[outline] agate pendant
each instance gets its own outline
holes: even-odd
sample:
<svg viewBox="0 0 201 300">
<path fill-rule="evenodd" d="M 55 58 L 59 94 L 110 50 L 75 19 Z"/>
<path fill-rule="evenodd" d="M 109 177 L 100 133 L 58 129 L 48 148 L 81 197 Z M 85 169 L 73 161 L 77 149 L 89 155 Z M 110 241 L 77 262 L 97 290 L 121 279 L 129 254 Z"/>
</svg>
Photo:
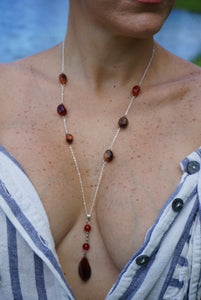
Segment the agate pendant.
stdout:
<svg viewBox="0 0 201 300">
<path fill-rule="evenodd" d="M 79 264 L 79 275 L 82 280 L 83 281 L 85 282 L 89 280 L 91 276 L 91 268 L 87 257 L 87 253 L 90 248 L 89 239 L 89 234 L 91 230 L 91 225 L 88 223 L 90 223 L 91 215 L 87 215 L 87 222 L 85 226 L 84 227 L 84 231 L 86 236 L 85 237 L 85 242 L 82 247 L 84 251 L 84 255 L 82 259 Z"/>
<path fill-rule="evenodd" d="M 91 276 L 91 268 L 88 260 L 86 256 L 83 256 L 83 257 L 79 264 L 79 274 L 81 279 L 85 282 L 89 280 Z"/>
</svg>

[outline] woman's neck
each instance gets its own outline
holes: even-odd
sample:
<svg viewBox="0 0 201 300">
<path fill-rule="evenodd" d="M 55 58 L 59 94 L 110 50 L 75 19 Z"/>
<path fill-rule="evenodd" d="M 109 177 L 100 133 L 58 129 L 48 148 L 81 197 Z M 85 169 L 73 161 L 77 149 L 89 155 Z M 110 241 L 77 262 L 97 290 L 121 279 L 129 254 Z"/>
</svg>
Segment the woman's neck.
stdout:
<svg viewBox="0 0 201 300">
<path fill-rule="evenodd" d="M 138 39 L 123 37 L 107 31 L 100 27 L 91 24 L 91 23 L 81 19 L 83 18 L 70 15 L 69 18 L 68 32 L 65 47 L 65 57 L 66 67 L 71 73 L 71 75 L 83 80 L 92 87 L 97 90 L 101 90 L 111 83 L 118 82 L 118 85 L 124 85 L 132 80 L 138 80 L 142 73 L 151 55 L 153 47 L 153 39 Z"/>
</svg>

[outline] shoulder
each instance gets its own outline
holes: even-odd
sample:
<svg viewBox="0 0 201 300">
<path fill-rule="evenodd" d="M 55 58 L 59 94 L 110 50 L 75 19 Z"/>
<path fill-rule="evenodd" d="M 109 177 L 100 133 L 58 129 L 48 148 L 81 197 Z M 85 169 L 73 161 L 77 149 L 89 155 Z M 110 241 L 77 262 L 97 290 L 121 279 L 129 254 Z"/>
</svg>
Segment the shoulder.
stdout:
<svg viewBox="0 0 201 300">
<path fill-rule="evenodd" d="M 58 70 L 56 70 L 60 67 L 59 60 L 59 52 L 60 48 L 59 45 L 55 47 L 35 55 L 10 63 L 4 64 L 0 64 L 0 104 L 2 103 L 1 99 L 8 98 L 14 98 L 12 97 L 18 95 L 21 93 L 25 94 L 32 90 L 34 87 L 47 84 L 54 80 L 55 73 L 58 74 Z"/>
<path fill-rule="evenodd" d="M 9 126 L 11 126 L 11 120 L 19 122 L 20 118 L 16 119 L 18 114 L 19 116 L 21 112 L 25 113 L 27 111 L 26 107 L 33 105 L 40 105 L 40 102 L 45 92 L 48 91 L 52 94 L 55 87 L 55 77 L 58 73 L 58 69 L 60 66 L 57 60 L 56 60 L 58 49 L 57 47 L 51 49 L 30 57 L 14 62 L 6 64 L 0 64 L 0 128 L 4 128 L 5 124 L 7 124 L 9 119 Z"/>
<path fill-rule="evenodd" d="M 51 76 L 55 67 L 59 65 L 55 58 L 60 55 L 58 51 L 60 50 L 59 45 L 35 55 L 10 63 L 4 64 L 0 64 L 0 92 L 2 92 L 4 86 L 8 86 L 9 85 L 12 90 L 16 85 L 29 83 L 31 85 L 30 79 L 36 75 L 44 79 L 46 79 Z"/>
<path fill-rule="evenodd" d="M 168 129 L 173 127 L 175 135 L 174 136 L 184 147 L 186 149 L 185 153 L 190 153 L 201 145 L 201 68 L 192 63 L 178 57 L 159 46 L 156 50 L 155 65 L 154 71 L 151 76 L 155 76 L 154 83 L 150 88 L 150 97 L 156 111 L 161 113 L 161 119 L 166 122 Z"/>
<path fill-rule="evenodd" d="M 192 63 L 173 54 L 157 44 L 156 47 L 156 52 L 155 56 L 157 56 L 157 61 L 158 69 L 157 71 L 161 72 L 161 79 L 164 78 L 164 80 L 175 82 L 186 82 L 186 80 L 190 80 L 190 82 L 196 82 L 200 80 L 201 74 L 201 68 Z"/>
<path fill-rule="evenodd" d="M 201 94 L 201 69 L 200 67 L 173 54 L 161 47 L 161 46 L 157 45 L 156 50 L 156 55 L 158 55 L 156 62 L 155 72 L 158 73 L 159 85 L 165 91 L 164 94 L 169 95 L 179 95 L 181 100 L 189 101 L 194 99 L 194 103 L 200 102 Z"/>
</svg>

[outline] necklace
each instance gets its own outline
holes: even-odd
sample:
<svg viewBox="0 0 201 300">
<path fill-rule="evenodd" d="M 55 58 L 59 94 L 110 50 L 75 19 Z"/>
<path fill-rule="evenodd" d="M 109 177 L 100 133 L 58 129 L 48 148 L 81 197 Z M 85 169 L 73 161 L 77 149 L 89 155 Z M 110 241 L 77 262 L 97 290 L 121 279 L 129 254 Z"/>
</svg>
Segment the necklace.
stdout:
<svg viewBox="0 0 201 300">
<path fill-rule="evenodd" d="M 119 119 L 118 123 L 118 127 L 115 134 L 111 144 L 109 148 L 105 151 L 101 165 L 96 187 L 94 195 L 90 209 L 88 211 L 82 178 L 80 171 L 79 166 L 72 144 L 74 139 L 73 135 L 69 132 L 66 119 L 67 110 L 64 104 L 64 88 L 68 80 L 66 74 L 64 73 L 65 65 L 64 57 L 65 49 L 64 41 L 62 45 L 62 60 L 61 73 L 59 76 L 59 81 L 61 85 L 61 102 L 57 108 L 57 112 L 63 119 L 64 124 L 65 134 L 66 141 L 69 147 L 78 177 L 80 185 L 81 192 L 83 204 L 86 216 L 86 222 L 84 226 L 85 241 L 82 247 L 84 253 L 82 258 L 79 264 L 78 271 L 81 279 L 85 282 L 89 280 L 91 276 L 91 267 L 88 259 L 87 254 L 90 248 L 89 240 L 89 236 L 92 228 L 90 224 L 93 210 L 95 205 L 104 169 L 107 163 L 111 163 L 114 157 L 113 152 L 113 147 L 121 129 L 128 127 L 128 121 L 127 116 L 133 103 L 135 99 L 139 94 L 141 90 L 141 86 L 153 60 L 155 52 L 155 48 L 153 46 L 152 54 L 147 65 L 143 74 L 138 84 L 132 88 L 132 96 L 129 103 L 126 111 L 123 116 Z"/>
</svg>

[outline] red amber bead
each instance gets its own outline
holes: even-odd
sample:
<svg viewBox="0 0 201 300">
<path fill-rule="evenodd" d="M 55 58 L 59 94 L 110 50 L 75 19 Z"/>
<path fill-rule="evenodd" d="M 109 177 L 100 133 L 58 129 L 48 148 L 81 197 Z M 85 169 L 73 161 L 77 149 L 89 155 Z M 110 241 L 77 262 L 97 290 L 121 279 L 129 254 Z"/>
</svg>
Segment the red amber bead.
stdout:
<svg viewBox="0 0 201 300">
<path fill-rule="evenodd" d="M 62 72 L 59 76 L 59 80 L 61 84 L 66 84 L 67 82 L 67 76 L 63 73 Z"/>
<path fill-rule="evenodd" d="M 104 160 L 107 162 L 111 162 L 113 160 L 114 156 L 112 151 L 110 150 L 106 150 L 104 154 Z"/>
<path fill-rule="evenodd" d="M 128 120 L 126 116 L 124 116 L 120 118 L 118 122 L 120 128 L 126 128 L 128 125 Z"/>
<path fill-rule="evenodd" d="M 66 141 L 69 145 L 70 144 L 72 143 L 74 138 L 73 137 L 72 135 L 68 133 L 67 135 L 66 133 Z"/>
<path fill-rule="evenodd" d="M 86 256 L 84 256 L 80 262 L 79 265 L 79 274 L 82 280 L 86 282 L 87 281 L 90 279 L 91 275 L 91 268 L 88 260 Z"/>
<path fill-rule="evenodd" d="M 60 116 L 65 116 L 67 114 L 67 110 L 63 103 L 62 102 L 59 106 L 58 104 L 57 111 Z"/>
<path fill-rule="evenodd" d="M 140 92 L 140 90 L 141 90 L 139 85 L 137 85 L 133 87 L 132 92 L 134 96 L 138 96 Z"/>
<path fill-rule="evenodd" d="M 86 251 L 88 251 L 90 247 L 91 246 L 87 243 L 84 243 L 83 245 L 83 249 Z"/>
<path fill-rule="evenodd" d="M 90 232 L 91 230 L 91 226 L 88 224 L 86 224 L 84 228 L 84 229 L 86 232 Z"/>
</svg>

